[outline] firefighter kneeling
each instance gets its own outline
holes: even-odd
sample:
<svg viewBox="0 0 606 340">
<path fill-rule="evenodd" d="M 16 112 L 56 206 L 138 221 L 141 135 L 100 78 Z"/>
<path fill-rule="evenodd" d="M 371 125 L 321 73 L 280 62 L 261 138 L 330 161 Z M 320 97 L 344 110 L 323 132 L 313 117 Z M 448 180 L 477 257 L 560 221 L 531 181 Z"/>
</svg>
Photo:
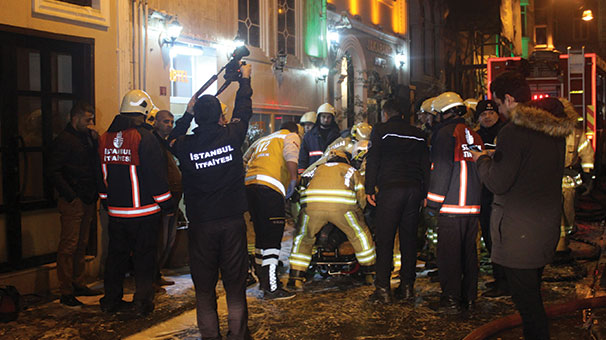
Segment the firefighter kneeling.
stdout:
<svg viewBox="0 0 606 340">
<path fill-rule="evenodd" d="M 373 266 L 376 260 L 375 247 L 371 234 L 364 220 L 362 211 L 366 204 L 365 192 L 362 179 L 356 169 L 349 165 L 349 159 L 345 152 L 338 150 L 333 150 L 328 162 L 318 167 L 306 190 L 302 194 L 301 198 L 302 210 L 299 220 L 299 231 L 295 238 L 290 260 L 291 267 L 288 288 L 301 289 L 305 273 L 309 266 L 312 258 L 312 249 L 316 239 L 316 235 L 325 224 L 331 223 L 344 232 L 354 248 L 356 257 L 368 279 L 372 279 Z"/>
</svg>

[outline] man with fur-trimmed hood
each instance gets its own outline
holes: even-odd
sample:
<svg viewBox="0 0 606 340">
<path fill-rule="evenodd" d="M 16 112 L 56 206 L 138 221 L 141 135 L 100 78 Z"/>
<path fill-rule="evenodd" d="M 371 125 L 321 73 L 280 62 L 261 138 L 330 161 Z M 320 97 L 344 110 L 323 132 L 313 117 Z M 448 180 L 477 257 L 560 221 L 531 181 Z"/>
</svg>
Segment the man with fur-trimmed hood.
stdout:
<svg viewBox="0 0 606 340">
<path fill-rule="evenodd" d="M 503 266 L 514 302 L 522 317 L 524 339 L 549 339 L 548 322 L 543 305 L 540 289 L 541 277 L 544 266 L 552 262 L 559 236 L 561 205 L 561 187 L 564 164 L 566 136 L 573 131 L 577 116 L 574 110 L 566 110 L 561 101 L 553 97 L 530 102 L 530 89 L 525 79 L 519 74 L 508 72 L 496 78 L 491 84 L 490 89 L 500 112 L 510 120 L 499 132 L 497 145 L 494 154 L 474 152 L 480 179 L 495 194 L 491 218 L 491 233 L 493 241 L 491 261 Z"/>
</svg>

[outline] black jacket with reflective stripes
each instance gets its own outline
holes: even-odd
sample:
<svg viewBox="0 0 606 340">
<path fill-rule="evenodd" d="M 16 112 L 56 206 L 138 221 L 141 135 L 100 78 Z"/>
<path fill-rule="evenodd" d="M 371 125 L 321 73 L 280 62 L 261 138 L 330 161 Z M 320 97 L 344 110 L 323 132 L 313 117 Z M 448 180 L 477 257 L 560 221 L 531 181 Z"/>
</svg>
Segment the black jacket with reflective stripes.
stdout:
<svg viewBox="0 0 606 340">
<path fill-rule="evenodd" d="M 389 187 L 396 187 L 416 185 L 420 185 L 426 194 L 429 180 L 429 151 L 425 134 L 422 130 L 412 126 L 400 117 L 392 117 L 388 121 L 373 128 L 370 139 L 370 146 L 367 157 L 365 185 L 366 194 L 374 194 L 377 186 L 379 190 Z"/>
<path fill-rule="evenodd" d="M 320 131 L 321 127 L 320 127 L 319 118 L 314 127 L 308 133 L 304 135 L 299 154 L 298 169 L 299 174 L 303 173 L 308 167 L 322 157 L 323 153 L 330 144 L 340 136 L 339 129 L 335 121 L 332 122 L 326 138 L 323 137 Z"/>
<path fill-rule="evenodd" d="M 173 208 L 173 204 L 168 186 L 166 162 L 163 157 L 163 148 L 151 131 L 151 126 L 136 119 L 128 114 L 119 114 L 114 119 L 107 132 L 102 135 L 99 140 L 99 152 L 103 180 L 99 184 L 99 195 L 103 203 L 107 205 L 109 216 L 123 218 L 134 218 L 152 215 L 164 210 L 168 211 Z"/>
<path fill-rule="evenodd" d="M 250 84 L 250 79 L 242 78 L 236 96 L 234 110 L 231 122 L 223 126 L 216 123 L 198 126 L 194 131 L 194 135 L 184 135 L 189 127 L 194 115 L 186 113 L 176 122 L 176 126 L 169 138 L 172 144 L 171 150 L 179 160 L 182 175 L 185 203 L 188 220 L 196 223 L 234 216 L 241 216 L 247 209 L 247 205 L 244 181 L 245 176 L 241 150 L 248 128 L 249 121 L 252 115 L 252 90 Z"/>
<path fill-rule="evenodd" d="M 476 165 L 469 150 L 473 145 L 482 149 L 483 143 L 481 137 L 465 124 L 464 118 L 453 118 L 442 123 L 434 133 L 432 138 L 431 161 L 431 173 L 429 190 L 427 196 L 427 206 L 439 210 L 440 214 L 451 215 L 476 215 L 480 213 L 481 195 L 481 183 L 478 176 Z"/>
</svg>

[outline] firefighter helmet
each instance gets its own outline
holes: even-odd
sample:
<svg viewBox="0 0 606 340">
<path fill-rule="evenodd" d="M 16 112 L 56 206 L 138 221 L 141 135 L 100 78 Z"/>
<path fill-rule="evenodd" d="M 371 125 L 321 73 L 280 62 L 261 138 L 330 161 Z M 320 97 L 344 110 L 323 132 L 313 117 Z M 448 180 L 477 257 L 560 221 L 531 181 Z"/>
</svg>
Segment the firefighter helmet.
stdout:
<svg viewBox="0 0 606 340">
<path fill-rule="evenodd" d="M 302 124 L 297 124 L 297 132 L 300 138 L 302 139 L 305 133 L 305 132 L 304 128 Z"/>
<path fill-rule="evenodd" d="M 127 92 L 123 98 L 120 109 L 120 113 L 139 113 L 147 116 L 151 112 L 154 107 L 151 97 L 144 91 L 135 89 Z"/>
<path fill-rule="evenodd" d="M 353 148 L 352 155 L 352 159 L 357 160 L 363 160 L 367 153 L 369 148 L 369 141 L 367 140 L 361 140 L 356 142 Z"/>
<path fill-rule="evenodd" d="M 370 134 L 372 130 L 372 126 L 369 124 L 365 122 L 361 122 L 354 125 L 351 130 L 351 135 L 354 139 L 359 140 L 369 140 L 370 138 Z"/>
<path fill-rule="evenodd" d="M 338 149 L 333 149 L 329 151 L 328 161 L 339 161 L 349 163 L 350 159 L 350 155 L 346 152 L 342 150 Z"/>
<path fill-rule="evenodd" d="M 311 124 L 315 124 L 317 119 L 317 113 L 313 111 L 308 111 L 310 112 L 307 112 L 301 117 L 300 122 L 302 124 L 308 123 Z"/>
<path fill-rule="evenodd" d="M 420 109 L 421 113 L 422 112 L 433 114 L 435 115 L 436 113 L 432 108 L 432 104 L 436 97 L 431 97 L 422 102 Z"/>
<path fill-rule="evenodd" d="M 455 114 L 460 115 L 466 113 L 466 107 L 463 100 L 457 93 L 453 92 L 445 92 L 440 95 L 436 97 L 432 104 L 432 109 L 437 112 L 442 114 L 446 113 L 451 110 L 455 109 Z"/>
<path fill-rule="evenodd" d="M 336 116 L 336 112 L 334 107 L 331 104 L 327 103 L 323 103 L 317 110 L 317 115 L 319 115 L 322 113 L 328 113 L 332 115 L 333 117 Z"/>
<path fill-rule="evenodd" d="M 160 109 L 154 105 L 152 109 L 149 113 L 146 118 L 146 122 L 151 125 L 154 125 L 155 123 L 157 113 L 161 110 Z"/>
<path fill-rule="evenodd" d="M 478 100 L 474 98 L 469 98 L 465 100 L 464 103 L 468 108 L 474 111 L 476 111 L 476 108 L 478 104 Z"/>
</svg>

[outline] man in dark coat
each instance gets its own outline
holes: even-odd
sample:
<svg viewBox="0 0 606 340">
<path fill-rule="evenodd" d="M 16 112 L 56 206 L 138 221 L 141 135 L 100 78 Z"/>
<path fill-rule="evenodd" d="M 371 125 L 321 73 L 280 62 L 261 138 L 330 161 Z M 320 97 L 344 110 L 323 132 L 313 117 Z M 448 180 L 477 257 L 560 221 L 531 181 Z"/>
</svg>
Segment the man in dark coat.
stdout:
<svg viewBox="0 0 606 340">
<path fill-rule="evenodd" d="M 502 119 L 497 111 L 497 104 L 491 100 L 481 100 L 476 107 L 475 117 L 481 126 L 477 131 L 481 138 L 484 144 L 484 150 L 494 150 L 496 143 L 496 137 L 501 128 L 505 125 L 505 121 Z M 481 201 L 480 224 L 483 238 L 486 248 L 489 254 L 491 253 L 492 242 L 490 232 L 490 224 L 491 208 L 493 200 L 493 193 L 484 185 L 482 186 Z M 509 291 L 503 270 L 498 264 L 492 263 L 494 281 L 485 284 L 491 289 L 484 292 L 483 296 L 488 297 L 497 297 L 509 295 Z"/>
<path fill-rule="evenodd" d="M 89 238 L 91 223 L 96 214 L 97 190 L 97 178 L 100 174 L 100 164 L 97 154 L 98 133 L 90 128 L 94 119 L 94 108 L 88 104 L 78 103 L 70 111 L 70 122 L 58 136 L 53 143 L 49 174 L 58 193 L 58 207 L 61 217 L 61 235 L 57 253 L 57 275 L 59 280 L 61 296 L 60 303 L 66 306 L 75 307 L 83 305 L 74 297 L 80 295 L 99 295 L 103 292 L 89 289 L 85 284 L 85 253 Z"/>
<path fill-rule="evenodd" d="M 499 132 L 496 150 L 491 157 L 486 151 L 480 153 L 474 152 L 480 177 L 483 183 L 495 194 L 491 219 L 492 250 L 491 261 L 503 266 L 514 302 L 522 318 L 525 339 L 549 339 L 548 322 L 542 301 L 540 286 L 543 268 L 553 260 L 559 235 L 561 204 L 561 183 L 565 153 L 565 136 L 573 131 L 577 114 L 565 111 L 563 105 L 554 97 L 524 104 L 530 100 L 530 90 L 523 76 L 512 73 L 506 73 L 492 81 L 490 89 L 501 113 L 510 120 Z"/>
</svg>

